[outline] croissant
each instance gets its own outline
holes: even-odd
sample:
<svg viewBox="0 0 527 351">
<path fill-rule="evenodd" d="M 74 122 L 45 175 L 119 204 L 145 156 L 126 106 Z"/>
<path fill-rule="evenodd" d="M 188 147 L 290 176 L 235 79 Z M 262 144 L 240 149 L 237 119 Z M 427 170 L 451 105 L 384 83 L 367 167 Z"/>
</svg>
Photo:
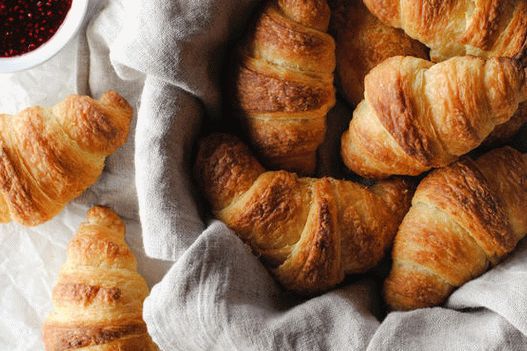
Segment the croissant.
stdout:
<svg viewBox="0 0 527 351">
<path fill-rule="evenodd" d="M 279 0 L 267 2 L 257 19 L 250 35 L 242 46 L 232 82 L 234 89 L 232 106 L 235 114 L 239 116 L 250 141 L 264 162 L 270 167 L 290 170 L 306 174 L 314 173 L 316 165 L 316 150 L 324 139 L 326 114 L 335 103 L 335 94 L 333 84 L 333 73 L 335 65 L 335 46 L 332 37 L 325 32 L 328 28 L 330 12 L 325 0 Z"/>
<path fill-rule="evenodd" d="M 497 125 L 507 122 L 518 108 L 519 103 L 527 100 L 527 87 L 524 69 L 514 60 L 506 58 L 492 58 L 487 60 L 476 57 L 467 56 L 453 58 L 435 65 L 428 61 L 411 57 L 394 57 L 385 61 L 370 72 L 365 78 L 365 99 L 356 108 L 348 129 L 343 135 L 341 142 L 341 154 L 347 167 L 364 177 L 381 178 L 394 174 L 405 175 L 417 175 L 432 168 L 445 166 L 481 144 Z"/>
<path fill-rule="evenodd" d="M 489 136 L 485 140 L 482 144 L 483 147 L 495 146 L 506 143 L 511 141 L 513 137 L 514 137 L 527 122 L 527 101 L 520 104 L 518 109 L 511 119 L 507 122 L 503 124 L 497 126 Z"/>
<path fill-rule="evenodd" d="M 469 158 L 465 158 L 445 168 L 436 170 L 426 177 L 418 187 L 412 201 L 412 207 L 401 224 L 393 248 L 393 267 L 385 283 L 385 300 L 394 309 L 406 310 L 440 304 L 447 298 L 454 289 L 485 272 L 489 267 L 497 264 L 502 258 L 513 250 L 516 245 L 527 233 L 527 217 L 524 212 L 527 207 L 527 154 L 522 154 L 509 146 L 488 152 L 475 161 Z"/>
<path fill-rule="evenodd" d="M 397 55 L 418 57 L 428 59 L 428 51 L 426 47 L 417 41 L 410 38 L 401 30 L 385 25 L 369 12 L 361 0 L 344 1 L 340 0 L 333 11 L 332 30 L 335 34 L 336 46 L 336 68 L 339 84 L 346 99 L 353 105 L 357 105 L 364 97 L 364 78 L 369 71 L 386 59 Z"/>
<path fill-rule="evenodd" d="M 50 219 L 61 211 L 66 204 L 79 195 L 97 180 L 103 170 L 105 158 L 126 142 L 133 110 L 122 97 L 115 92 L 109 91 L 98 102 L 86 96 L 71 96 L 51 108 L 33 107 L 24 110 L 15 116 L 0 115 L 0 222 L 8 222 L 12 220 L 28 226 L 38 225 Z"/>
<path fill-rule="evenodd" d="M 283 171 L 267 172 L 250 153 L 247 147 L 234 137 L 221 134 L 214 134 L 204 139 L 200 144 L 195 167 L 197 180 L 203 193 L 210 203 L 215 216 L 223 221 L 239 235 L 267 265 L 280 283 L 286 288 L 299 294 L 308 295 L 326 290 L 341 282 L 345 274 L 365 272 L 379 262 L 390 245 L 399 224 L 408 208 L 412 190 L 410 184 L 400 179 L 381 182 L 369 188 L 350 181 L 337 180 L 330 178 L 299 178 L 296 174 Z"/>
<path fill-rule="evenodd" d="M 484 0 L 480 1 L 466 0 L 433 1 L 411 0 L 364 0 L 365 4 L 373 14 L 386 24 L 397 28 L 401 28 L 411 37 L 418 40 L 431 48 L 430 54 L 433 61 L 438 62 L 451 57 L 469 55 L 484 57 L 507 57 L 521 59 L 525 59 L 527 48 L 527 2 L 523 0 Z"/>
<path fill-rule="evenodd" d="M 83 350 L 106 350 L 149 351 L 159 350 L 148 335 L 146 325 L 142 318 L 142 304 L 148 293 L 148 287 L 145 281 L 137 272 L 136 259 L 124 240 L 125 226 L 121 219 L 110 208 L 94 207 L 87 213 L 87 219 L 68 245 L 68 257 L 60 273 L 52 294 L 54 309 L 45 322 L 43 328 L 43 340 L 47 351 Z"/>
</svg>

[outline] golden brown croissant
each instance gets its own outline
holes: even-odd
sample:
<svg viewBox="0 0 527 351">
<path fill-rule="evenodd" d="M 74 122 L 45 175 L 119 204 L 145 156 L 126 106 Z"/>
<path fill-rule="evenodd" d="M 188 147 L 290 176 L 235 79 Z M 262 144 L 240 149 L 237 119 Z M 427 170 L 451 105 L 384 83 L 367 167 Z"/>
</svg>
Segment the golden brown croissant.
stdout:
<svg viewBox="0 0 527 351">
<path fill-rule="evenodd" d="M 306 174 L 314 173 L 316 165 L 316 150 L 324 139 L 326 114 L 335 102 L 333 82 L 333 72 L 335 65 L 335 46 L 332 37 L 326 33 L 330 15 L 329 8 L 325 0 L 279 0 L 268 2 L 257 19 L 252 32 L 240 50 L 240 56 L 234 76 L 234 109 L 239 116 L 255 149 L 269 167 L 282 168 Z"/>
<path fill-rule="evenodd" d="M 25 225 L 32 226 L 45 222 L 61 211 L 64 206 L 96 181 L 102 172 L 105 159 L 126 141 L 132 115 L 132 109 L 122 97 L 115 92 L 109 91 L 98 102 L 86 96 L 71 96 L 51 108 L 35 107 L 25 109 L 16 116 L 0 115 L 0 222 L 8 222 L 13 220 Z"/>
<path fill-rule="evenodd" d="M 333 13 L 332 30 L 335 34 L 336 46 L 336 69 L 338 76 L 339 84 L 342 88 L 345 97 L 351 104 L 356 105 L 364 98 L 364 78 L 369 71 L 386 59 L 395 56 L 411 56 L 428 59 L 428 51 L 426 47 L 417 41 L 410 38 L 401 30 L 385 25 L 369 12 L 361 0 L 346 1 L 342 0 L 337 5 Z"/>
<path fill-rule="evenodd" d="M 476 161 L 466 158 L 448 167 L 436 170 L 426 177 L 418 187 L 412 202 L 412 207 L 402 222 L 395 240 L 393 251 L 393 268 L 385 283 L 385 299 L 392 308 L 405 310 L 441 304 L 454 289 L 486 271 L 488 267 L 497 264 L 502 258 L 513 250 L 519 240 L 527 234 L 527 156 L 509 147 L 496 149 L 482 156 Z"/>
<path fill-rule="evenodd" d="M 43 339 L 47 351 L 84 350 L 108 351 L 113 350 L 142 351 L 153 351 L 157 349 L 147 332 L 146 325 L 142 318 L 142 304 L 148 293 L 148 286 L 137 270 L 136 259 L 124 240 L 125 227 L 118 215 L 108 208 L 94 207 L 88 213 L 86 222 L 81 225 L 79 230 L 68 245 L 68 257 L 62 268 L 52 294 L 54 309 L 43 325 Z"/>
<path fill-rule="evenodd" d="M 341 153 L 348 168 L 365 177 L 382 178 L 393 174 L 408 175 L 417 175 L 434 167 L 441 167 L 447 165 L 462 155 L 479 146 L 497 125 L 507 122 L 518 108 L 519 103 L 527 100 L 527 83 L 524 69 L 514 59 L 502 58 L 485 59 L 469 56 L 453 58 L 435 65 L 428 61 L 411 57 L 396 57 L 386 60 L 367 75 L 365 82 L 365 98 L 355 110 L 349 128 L 342 137 Z"/>
<path fill-rule="evenodd" d="M 203 140 L 200 145 L 195 167 L 198 182 L 204 195 L 211 204 L 214 214 L 236 232 L 268 266 L 279 282 L 286 288 L 300 294 L 310 294 L 320 292 L 341 282 L 345 274 L 364 272 L 378 263 L 391 243 L 400 221 L 408 209 L 412 188 L 404 181 L 399 179 L 379 183 L 369 188 L 350 181 L 337 180 L 330 178 L 300 178 L 293 173 L 283 171 L 267 172 L 250 153 L 246 146 L 237 139 L 228 135 L 216 134 Z"/>
<path fill-rule="evenodd" d="M 412 0 L 364 0 L 365 4 L 373 14 L 385 23 L 397 28 L 401 28 L 411 37 L 420 41 L 431 48 L 430 55 L 435 62 L 444 60 L 451 57 L 469 55 L 484 57 L 506 57 L 524 59 L 527 48 L 527 0 L 454 0 L 434 1 Z"/>
</svg>

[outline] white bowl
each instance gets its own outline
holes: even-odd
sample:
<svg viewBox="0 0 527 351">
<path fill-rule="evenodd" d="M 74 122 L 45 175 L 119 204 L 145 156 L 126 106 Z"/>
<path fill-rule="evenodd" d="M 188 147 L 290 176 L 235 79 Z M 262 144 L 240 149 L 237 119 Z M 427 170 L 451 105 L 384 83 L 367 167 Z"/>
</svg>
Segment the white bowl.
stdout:
<svg viewBox="0 0 527 351">
<path fill-rule="evenodd" d="M 38 65 L 48 60 L 60 51 L 75 35 L 83 22 L 87 10 L 88 0 L 73 0 L 72 5 L 64 21 L 55 34 L 45 43 L 36 49 L 27 53 L 18 56 L 8 57 L 0 57 L 0 73 L 9 73 L 24 70 Z"/>
</svg>

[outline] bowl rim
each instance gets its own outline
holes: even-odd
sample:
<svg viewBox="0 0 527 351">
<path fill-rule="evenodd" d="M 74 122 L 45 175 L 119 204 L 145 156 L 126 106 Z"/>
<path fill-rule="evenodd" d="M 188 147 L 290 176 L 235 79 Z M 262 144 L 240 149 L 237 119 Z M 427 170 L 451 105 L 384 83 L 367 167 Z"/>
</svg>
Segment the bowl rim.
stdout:
<svg viewBox="0 0 527 351">
<path fill-rule="evenodd" d="M 58 53 L 76 35 L 82 24 L 86 15 L 88 6 L 88 0 L 73 0 L 70 8 L 63 22 L 55 34 L 46 42 L 35 50 L 26 53 L 18 56 L 8 57 L 0 57 L 0 73 L 11 73 L 28 69 L 46 62 Z"/>
</svg>

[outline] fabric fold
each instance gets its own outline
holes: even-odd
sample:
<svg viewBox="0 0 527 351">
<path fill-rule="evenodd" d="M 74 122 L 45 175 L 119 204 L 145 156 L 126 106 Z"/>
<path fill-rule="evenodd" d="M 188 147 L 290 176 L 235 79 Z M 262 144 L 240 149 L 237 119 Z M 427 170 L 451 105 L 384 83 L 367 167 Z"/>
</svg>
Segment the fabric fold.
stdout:
<svg viewBox="0 0 527 351">
<path fill-rule="evenodd" d="M 308 300 L 298 299 L 282 291 L 251 251 L 221 222 L 214 220 L 196 241 L 173 266 L 160 283 L 154 287 L 145 304 L 145 318 L 154 340 L 165 350 L 364 350 L 379 324 L 371 312 L 375 299 L 375 284 L 370 280 L 363 280 L 348 286 Z"/>
<path fill-rule="evenodd" d="M 194 184 L 188 175 L 192 173 L 190 165 L 193 145 L 201 120 L 202 108 L 197 99 L 180 89 L 153 77 L 147 77 L 142 94 L 135 137 L 136 143 L 135 159 L 136 175 L 136 183 L 145 249 L 148 255 L 159 259 L 176 261 L 197 238 L 205 228 L 198 211 Z"/>
</svg>

